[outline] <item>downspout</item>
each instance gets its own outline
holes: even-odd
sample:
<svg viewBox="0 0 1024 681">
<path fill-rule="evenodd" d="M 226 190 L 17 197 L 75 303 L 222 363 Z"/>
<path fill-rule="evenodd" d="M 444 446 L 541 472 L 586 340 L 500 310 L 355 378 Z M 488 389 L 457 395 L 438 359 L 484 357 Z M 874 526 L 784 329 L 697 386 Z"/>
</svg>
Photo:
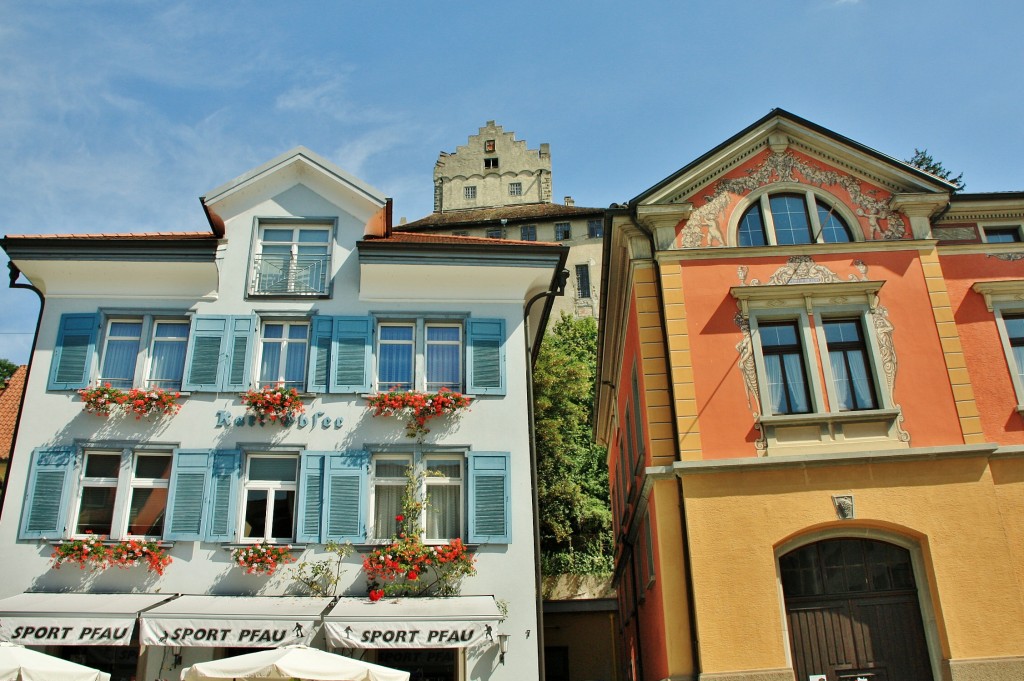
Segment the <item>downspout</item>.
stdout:
<svg viewBox="0 0 1024 681">
<path fill-rule="evenodd" d="M 696 617 L 694 590 L 692 574 L 692 559 L 686 523 L 685 498 L 683 491 L 683 481 L 680 476 L 679 481 L 680 500 L 679 510 L 682 533 L 682 544 L 685 573 L 685 582 L 688 604 L 688 614 L 691 636 L 691 653 L 695 667 L 694 678 L 698 677 L 702 672 Z M 637 216 L 636 203 L 630 206 L 632 221 L 647 238 L 650 246 L 652 263 L 654 265 L 657 281 L 655 288 L 660 313 L 659 318 L 666 357 L 670 357 L 670 347 L 662 285 L 662 275 L 656 242 L 653 232 L 641 223 Z M 678 420 L 675 416 L 676 395 L 673 381 L 668 380 L 669 397 L 673 406 L 672 431 L 678 447 L 680 436 L 678 429 Z"/>
<path fill-rule="evenodd" d="M 545 681 L 544 631 L 543 618 L 543 595 L 542 590 L 539 521 L 539 504 L 538 471 L 536 437 L 534 419 L 534 395 L 533 378 L 534 356 L 529 327 L 529 314 L 533 305 L 540 300 L 564 295 L 569 273 L 564 267 L 565 260 L 564 254 L 560 263 L 563 268 L 556 274 L 551 283 L 552 288 L 536 295 L 529 300 L 524 307 L 524 330 L 526 335 L 527 397 L 531 477 L 531 491 L 533 510 L 533 528 L 535 559 L 535 602 L 537 627 L 538 665 L 538 681 Z M 547 314 L 542 320 L 542 329 L 546 326 Z"/>
<path fill-rule="evenodd" d="M 11 441 L 11 450 L 8 455 L 7 470 L 0 493 L 0 517 L 2 517 L 7 488 L 7 481 L 11 478 L 10 474 L 14 456 L 15 446 L 21 423 L 21 418 L 28 389 L 29 381 L 31 375 L 32 365 L 34 359 L 45 302 L 45 298 L 42 292 L 32 284 L 20 284 L 15 282 L 22 274 L 12 260 L 8 264 L 10 280 L 9 288 L 19 288 L 33 291 L 39 297 L 40 305 L 28 362 L 26 366 L 26 372 L 23 389 L 19 401 L 15 424 Z"/>
</svg>

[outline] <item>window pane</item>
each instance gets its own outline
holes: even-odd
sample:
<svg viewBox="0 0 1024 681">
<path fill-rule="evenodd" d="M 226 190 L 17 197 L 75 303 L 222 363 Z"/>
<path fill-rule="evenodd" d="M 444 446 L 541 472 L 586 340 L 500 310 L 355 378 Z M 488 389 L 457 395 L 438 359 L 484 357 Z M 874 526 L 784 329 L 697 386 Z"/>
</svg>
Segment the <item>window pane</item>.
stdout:
<svg viewBox="0 0 1024 681">
<path fill-rule="evenodd" d="M 426 535 L 428 539 L 444 539 L 448 540 L 460 537 L 461 531 L 461 502 L 460 486 L 454 485 L 428 485 L 426 523 Z"/>
<path fill-rule="evenodd" d="M 85 477 L 90 478 L 117 478 L 119 474 L 121 454 L 108 454 L 88 453 L 85 468 Z"/>
<path fill-rule="evenodd" d="M 288 539 L 293 537 L 295 497 L 295 492 L 290 490 L 279 490 L 274 493 L 274 499 L 271 537 L 279 539 Z"/>
<path fill-rule="evenodd" d="M 432 392 L 438 390 L 442 387 L 457 390 L 461 388 L 461 347 L 457 345 L 431 345 L 427 346 L 426 365 L 427 377 L 426 375 L 427 390 Z"/>
<path fill-rule="evenodd" d="M 379 362 L 379 380 L 382 390 L 393 387 L 402 388 L 411 388 L 413 373 L 413 349 L 411 344 L 381 344 Z"/>
<path fill-rule="evenodd" d="M 761 336 L 762 347 L 798 346 L 796 328 L 795 324 L 789 323 L 783 323 L 781 324 L 763 324 L 759 326 L 759 332 Z"/>
<path fill-rule="evenodd" d="M 1018 228 L 1014 227 L 1006 228 L 989 228 L 984 230 L 986 243 L 1012 243 L 1021 241 L 1020 232 Z"/>
<path fill-rule="evenodd" d="M 781 245 L 811 243 L 810 226 L 804 196 L 783 194 L 770 197 L 769 201 L 775 229 L 776 241 Z"/>
<path fill-rule="evenodd" d="M 262 538 L 265 536 L 268 495 L 268 490 L 248 490 L 246 494 L 245 521 L 243 532 L 244 537 Z"/>
<path fill-rule="evenodd" d="M 286 242 L 290 243 L 292 241 L 293 229 L 268 228 L 263 231 L 263 241 L 268 242 Z"/>
<path fill-rule="evenodd" d="M 189 328 L 188 323 L 168 322 L 158 322 L 155 329 L 149 378 L 148 383 L 149 387 L 162 388 L 168 390 L 180 390 L 184 368 Z"/>
<path fill-rule="evenodd" d="M 428 475 L 436 477 L 457 478 L 461 478 L 461 463 L 457 460 L 430 460 L 428 463 Z"/>
<path fill-rule="evenodd" d="M 789 406 L 789 413 L 806 413 L 810 411 L 809 397 L 807 390 L 807 385 L 802 358 L 801 354 L 793 353 L 782 356 Z"/>
<path fill-rule="evenodd" d="M 262 348 L 260 374 L 260 383 L 264 385 L 277 383 L 280 372 L 281 344 L 277 342 L 264 342 Z"/>
<path fill-rule="evenodd" d="M 264 324 L 263 337 L 266 339 L 280 339 L 284 337 L 284 324 Z"/>
<path fill-rule="evenodd" d="M 135 477 L 143 479 L 160 479 L 169 480 L 171 467 L 172 457 L 168 455 L 141 455 L 137 457 L 136 464 Z"/>
<path fill-rule="evenodd" d="M 375 476 L 379 478 L 381 477 L 390 478 L 405 478 L 409 462 L 404 460 L 389 459 L 379 460 L 375 462 Z"/>
<path fill-rule="evenodd" d="M 299 232 L 299 243 L 311 243 L 326 244 L 329 239 L 329 230 L 323 229 L 301 229 Z"/>
<path fill-rule="evenodd" d="M 288 346 L 284 379 L 286 387 L 292 387 L 297 389 L 301 389 L 304 383 L 306 363 L 306 344 L 303 342 L 298 342 L 292 341 Z"/>
<path fill-rule="evenodd" d="M 1003 318 L 1007 334 L 1011 341 L 1024 341 L 1024 316 L 1016 316 L 1004 315 Z"/>
<path fill-rule="evenodd" d="M 830 243 L 841 243 L 853 241 L 851 235 L 847 226 L 840 216 L 836 213 L 834 209 L 819 201 L 816 202 L 817 210 L 822 231 L 822 237 L 825 242 Z"/>
<path fill-rule="evenodd" d="M 112 387 L 123 388 L 131 388 L 134 380 L 136 362 L 140 348 L 141 322 L 122 322 L 114 321 L 109 324 L 106 347 L 101 374 L 101 381 L 111 383 Z"/>
<path fill-rule="evenodd" d="M 294 482 L 297 478 L 297 457 L 255 457 L 250 459 L 249 480 L 256 481 L 267 481 Z"/>
<path fill-rule="evenodd" d="M 766 240 L 765 231 L 759 204 L 755 203 L 747 211 L 743 216 L 740 221 L 738 229 L 738 245 L 743 247 L 752 246 L 762 246 L 767 244 Z"/>
<path fill-rule="evenodd" d="M 129 515 L 127 533 L 131 535 L 160 536 L 163 532 L 163 525 L 168 493 L 168 488 L 133 488 L 129 508 Z"/>
<path fill-rule="evenodd" d="M 81 534 L 88 532 L 95 534 L 107 536 L 111 535 L 114 504 L 117 489 L 113 487 L 91 487 L 87 486 L 82 489 L 78 521 L 76 525 L 76 533 Z"/>
<path fill-rule="evenodd" d="M 399 326 L 393 325 L 382 325 L 379 330 L 381 341 L 413 341 L 413 327 L 410 325 Z"/>
<path fill-rule="evenodd" d="M 459 341 L 461 338 L 461 328 L 456 326 L 428 326 L 426 329 L 427 341 Z"/>
<path fill-rule="evenodd" d="M 396 516 L 402 513 L 402 497 L 404 490 L 404 486 L 398 485 L 376 485 L 374 503 L 374 537 L 380 539 L 389 538 L 397 534 L 397 525 Z"/>
</svg>

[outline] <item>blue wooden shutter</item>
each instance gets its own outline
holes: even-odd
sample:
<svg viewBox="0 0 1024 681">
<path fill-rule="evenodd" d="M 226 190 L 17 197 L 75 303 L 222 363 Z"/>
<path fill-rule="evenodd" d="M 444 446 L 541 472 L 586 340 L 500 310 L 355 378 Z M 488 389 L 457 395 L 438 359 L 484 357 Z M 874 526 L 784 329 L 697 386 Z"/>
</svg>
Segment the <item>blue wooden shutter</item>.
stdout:
<svg viewBox="0 0 1024 681">
<path fill-rule="evenodd" d="M 204 538 L 204 525 L 207 494 L 210 486 L 212 450 L 175 450 L 169 489 L 169 494 L 165 527 L 165 538 L 169 540 L 200 540 Z"/>
<path fill-rule="evenodd" d="M 73 448 L 64 448 L 37 449 L 33 451 L 30 472 L 22 514 L 20 539 L 59 538 L 65 536 L 68 511 L 68 502 L 73 474 L 75 457 Z"/>
<path fill-rule="evenodd" d="M 467 364 L 468 368 L 467 393 L 481 395 L 506 395 L 505 344 L 505 322 L 501 319 L 471 319 L 467 320 Z"/>
<path fill-rule="evenodd" d="M 99 314 L 65 314 L 61 316 L 58 334 L 53 354 L 49 378 L 47 390 L 67 390 L 84 388 L 88 386 L 93 353 L 94 355 L 99 323 Z"/>
<path fill-rule="evenodd" d="M 228 343 L 226 350 L 228 354 L 228 360 L 222 386 L 225 391 L 243 391 L 248 390 L 251 384 L 251 373 L 258 321 L 256 316 L 235 316 L 230 318 Z"/>
<path fill-rule="evenodd" d="M 185 375 L 183 382 L 183 391 L 214 392 L 218 391 L 221 382 L 222 358 L 225 354 L 225 346 L 230 318 L 225 316 L 195 316 L 192 321 L 187 351 Z"/>
<path fill-rule="evenodd" d="M 366 540 L 365 500 L 368 494 L 368 481 L 369 453 L 364 451 L 348 451 L 346 452 L 332 452 L 327 458 L 325 465 L 325 495 L 324 513 L 322 521 L 324 541 L 349 541 L 360 543 Z"/>
<path fill-rule="evenodd" d="M 213 453 L 207 513 L 208 521 L 206 527 L 205 540 L 215 542 L 227 542 L 235 539 L 235 520 L 241 465 L 241 452 L 236 450 L 218 450 Z"/>
<path fill-rule="evenodd" d="M 296 542 L 321 543 L 323 513 L 325 504 L 323 488 L 325 461 L 331 452 L 320 452 L 306 451 L 301 454 L 300 473 L 298 486 L 297 505 L 298 526 L 296 532 Z"/>
<path fill-rule="evenodd" d="M 327 393 L 330 373 L 332 337 L 333 337 L 334 318 L 330 316 L 318 316 L 313 318 L 311 323 L 310 354 L 307 375 L 307 391 L 313 393 Z"/>
<path fill-rule="evenodd" d="M 334 317 L 333 350 L 331 358 L 331 373 L 330 392 L 341 393 L 367 393 L 371 391 L 370 364 L 372 345 L 372 334 L 373 322 L 371 317 Z"/>
<path fill-rule="evenodd" d="M 506 452 L 471 452 L 469 456 L 469 532 L 468 543 L 484 543 L 507 544 L 511 542 L 510 521 L 510 484 L 509 475 L 510 455 Z"/>
</svg>

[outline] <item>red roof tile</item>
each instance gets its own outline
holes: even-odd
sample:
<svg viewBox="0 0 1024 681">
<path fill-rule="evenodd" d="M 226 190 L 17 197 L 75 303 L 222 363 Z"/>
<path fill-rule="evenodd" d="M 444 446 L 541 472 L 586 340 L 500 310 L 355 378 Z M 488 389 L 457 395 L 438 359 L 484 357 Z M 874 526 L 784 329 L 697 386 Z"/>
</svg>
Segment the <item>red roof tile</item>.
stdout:
<svg viewBox="0 0 1024 681">
<path fill-rule="evenodd" d="M 23 365 L 18 367 L 11 377 L 0 395 L 0 459 L 8 459 L 13 445 L 13 439 L 21 397 L 24 391 L 27 372 L 27 367 Z"/>
</svg>

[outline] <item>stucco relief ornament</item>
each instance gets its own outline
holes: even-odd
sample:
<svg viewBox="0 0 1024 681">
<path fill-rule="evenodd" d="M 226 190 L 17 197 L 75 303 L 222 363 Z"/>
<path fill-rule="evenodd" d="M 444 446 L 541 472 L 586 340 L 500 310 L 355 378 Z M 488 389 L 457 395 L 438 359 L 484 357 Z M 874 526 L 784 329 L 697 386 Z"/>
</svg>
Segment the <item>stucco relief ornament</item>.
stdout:
<svg viewBox="0 0 1024 681">
<path fill-rule="evenodd" d="M 999 260 L 1006 261 L 1018 261 L 1024 259 L 1024 253 L 998 253 L 996 254 L 987 254 L 987 257 L 991 257 Z"/>
<path fill-rule="evenodd" d="M 711 193 L 704 196 L 705 203 L 693 211 L 679 235 L 679 247 L 686 248 L 726 246 L 723 234 L 723 218 L 728 207 L 733 201 L 767 185 L 783 182 L 802 182 L 819 187 L 840 187 L 849 194 L 859 216 L 867 219 L 873 241 L 903 239 L 907 233 L 906 226 L 899 214 L 888 207 L 887 197 L 875 198 L 880 192 L 873 190 L 863 191 L 859 180 L 847 174 L 814 166 L 788 152 L 770 154 L 762 164 L 748 170 L 745 177 L 724 179 L 714 184 Z"/>
<path fill-rule="evenodd" d="M 902 442 L 910 443 L 910 434 L 903 428 L 904 418 L 900 405 L 895 402 L 894 395 L 895 378 L 898 368 L 898 363 L 893 342 L 893 334 L 894 328 L 888 318 L 888 309 L 879 303 L 870 315 L 877 340 L 882 373 L 885 377 L 890 402 L 899 412 L 896 421 L 897 438 Z"/>
</svg>

